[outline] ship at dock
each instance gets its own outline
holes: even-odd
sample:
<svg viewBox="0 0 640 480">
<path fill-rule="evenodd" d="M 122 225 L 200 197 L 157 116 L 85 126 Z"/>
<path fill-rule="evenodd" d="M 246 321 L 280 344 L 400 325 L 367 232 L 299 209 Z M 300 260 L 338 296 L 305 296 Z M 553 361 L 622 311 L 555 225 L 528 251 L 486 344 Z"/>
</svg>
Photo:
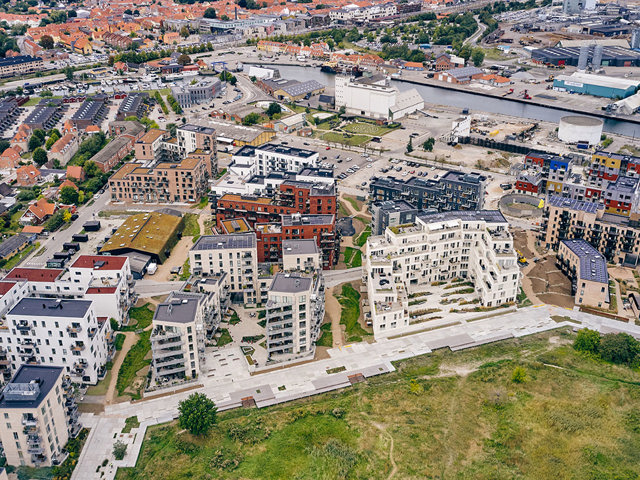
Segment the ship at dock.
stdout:
<svg viewBox="0 0 640 480">
<path fill-rule="evenodd" d="M 326 73 L 337 74 L 345 74 L 352 75 L 356 77 L 362 76 L 363 72 L 359 66 L 355 65 L 348 65 L 336 62 L 326 62 L 321 65 L 321 71 Z"/>
</svg>

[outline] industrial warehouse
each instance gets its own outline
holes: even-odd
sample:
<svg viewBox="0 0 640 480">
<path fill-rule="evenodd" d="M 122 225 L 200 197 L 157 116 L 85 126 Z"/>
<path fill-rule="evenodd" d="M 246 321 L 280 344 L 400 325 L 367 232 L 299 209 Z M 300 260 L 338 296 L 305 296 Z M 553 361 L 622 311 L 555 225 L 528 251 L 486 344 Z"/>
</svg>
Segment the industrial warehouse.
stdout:
<svg viewBox="0 0 640 480">
<path fill-rule="evenodd" d="M 640 53 L 630 49 L 618 46 L 614 46 L 592 45 L 593 46 L 571 47 L 552 47 L 533 50 L 531 54 L 532 61 L 544 64 L 550 64 L 560 66 L 579 66 L 579 61 L 582 53 L 584 60 L 589 59 L 590 63 L 596 67 L 625 67 L 640 66 Z"/>
</svg>

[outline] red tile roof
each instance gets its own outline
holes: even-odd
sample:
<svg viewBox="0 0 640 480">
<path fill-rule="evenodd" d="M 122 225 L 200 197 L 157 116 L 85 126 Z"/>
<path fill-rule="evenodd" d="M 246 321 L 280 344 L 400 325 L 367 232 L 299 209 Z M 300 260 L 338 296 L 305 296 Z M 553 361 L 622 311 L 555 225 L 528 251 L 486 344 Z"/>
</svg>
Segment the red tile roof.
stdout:
<svg viewBox="0 0 640 480">
<path fill-rule="evenodd" d="M 0 296 L 4 295 L 11 290 L 12 287 L 16 285 L 16 281 L 0 281 Z"/>
<path fill-rule="evenodd" d="M 89 255 L 82 255 L 72 264 L 71 268 L 87 268 L 99 270 L 121 270 L 128 257 L 122 256 L 111 256 Z M 100 268 L 95 268 L 95 262 L 105 262 Z"/>
<path fill-rule="evenodd" d="M 111 294 L 116 292 L 117 288 L 118 287 L 91 287 L 87 289 L 86 294 Z"/>
<path fill-rule="evenodd" d="M 52 282 L 58 278 L 63 273 L 62 269 L 27 268 L 22 268 L 16 267 L 9 272 L 5 278 L 6 279 L 23 279 L 34 282 Z"/>
</svg>

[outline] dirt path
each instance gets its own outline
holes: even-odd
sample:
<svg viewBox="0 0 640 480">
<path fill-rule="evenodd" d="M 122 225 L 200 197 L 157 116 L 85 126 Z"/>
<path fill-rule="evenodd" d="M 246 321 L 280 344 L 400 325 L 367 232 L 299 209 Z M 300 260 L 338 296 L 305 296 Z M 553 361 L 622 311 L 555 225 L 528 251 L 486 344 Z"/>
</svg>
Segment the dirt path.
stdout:
<svg viewBox="0 0 640 480">
<path fill-rule="evenodd" d="M 352 215 L 357 216 L 361 216 L 370 219 L 372 215 L 365 210 L 364 203 L 361 210 L 355 209 L 349 201 L 344 198 L 344 194 L 341 193 L 339 196 L 339 199 L 344 206 L 350 213 Z M 351 194 L 347 196 L 352 197 Z"/>
<path fill-rule="evenodd" d="M 325 293 L 325 314 L 331 321 L 333 341 L 333 347 L 339 347 L 344 345 L 342 326 L 340 324 L 340 317 L 342 308 L 334 295 L 334 287 L 328 288 Z"/>
<path fill-rule="evenodd" d="M 207 205 L 206 207 L 197 214 L 198 215 L 197 220 L 200 227 L 200 234 L 203 235 L 211 234 L 211 232 L 206 232 L 205 229 L 205 219 L 206 219 L 211 216 L 211 209 L 210 205 Z"/>
<path fill-rule="evenodd" d="M 393 452 L 394 448 L 394 440 L 391 434 L 386 430 L 386 426 L 376 422 L 372 422 L 372 425 L 378 429 L 388 438 L 390 442 L 389 451 L 389 458 L 392 468 L 387 478 L 389 480 L 393 478 L 397 472 L 398 468 L 394 458 Z"/>
<path fill-rule="evenodd" d="M 182 266 L 188 258 L 188 254 L 193 244 L 193 237 L 189 236 L 187 237 L 182 237 L 175 247 L 173 249 L 170 255 L 163 264 L 158 266 L 158 269 L 153 279 L 159 281 L 169 281 L 173 276 L 170 272 L 172 268 Z"/>
<path fill-rule="evenodd" d="M 118 353 L 112 367 L 111 379 L 105 397 L 105 404 L 113 404 L 116 394 L 116 384 L 120 367 L 121 366 L 126 355 L 131 348 L 137 341 L 139 337 L 135 332 L 122 332 L 126 337 L 121 350 Z"/>
</svg>

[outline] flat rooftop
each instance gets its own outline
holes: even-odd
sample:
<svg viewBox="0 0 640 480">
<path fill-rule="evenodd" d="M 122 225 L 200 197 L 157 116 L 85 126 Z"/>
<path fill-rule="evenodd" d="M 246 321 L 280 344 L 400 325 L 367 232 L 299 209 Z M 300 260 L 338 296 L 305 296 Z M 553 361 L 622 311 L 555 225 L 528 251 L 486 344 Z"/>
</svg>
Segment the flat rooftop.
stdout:
<svg viewBox="0 0 640 480">
<path fill-rule="evenodd" d="M 334 216 L 329 214 L 321 215 L 306 215 L 302 216 L 299 214 L 293 214 L 289 215 L 282 215 L 282 225 L 285 226 L 308 225 L 328 225 L 333 224 L 334 220 Z"/>
<path fill-rule="evenodd" d="M 201 236 L 191 249 L 192 251 L 205 250 L 243 249 L 256 248 L 256 235 L 253 233 L 247 233 L 245 234 L 210 235 Z"/>
<path fill-rule="evenodd" d="M 63 269 L 28 268 L 26 267 L 16 267 L 9 272 L 5 277 L 5 279 L 22 279 L 33 282 L 53 282 L 63 273 Z"/>
<path fill-rule="evenodd" d="M 275 275 L 269 291 L 287 293 L 299 293 L 307 291 L 312 287 L 312 279 L 301 275 L 279 273 Z"/>
<path fill-rule="evenodd" d="M 122 249 L 131 249 L 160 255 L 171 237 L 175 233 L 182 221 L 180 217 L 172 215 L 155 212 L 148 212 L 130 216 L 125 221 L 104 245 L 100 252 L 107 252 L 116 251 Z"/>
<path fill-rule="evenodd" d="M 456 220 L 483 221 L 497 223 L 508 223 L 507 221 L 500 211 L 496 210 L 467 210 L 463 211 L 452 211 L 422 214 L 417 217 L 426 223 L 428 223 L 452 220 Z"/>
<path fill-rule="evenodd" d="M 282 251 L 283 255 L 302 255 L 317 254 L 319 253 L 319 249 L 315 240 L 313 239 L 302 239 L 298 240 L 282 240 Z"/>
<path fill-rule="evenodd" d="M 583 211 L 589 213 L 596 213 L 599 207 L 599 203 L 583 201 L 553 195 L 548 197 L 547 204 L 550 206 L 560 208 L 566 208 L 566 209 Z"/>
<path fill-rule="evenodd" d="M 604 257 L 589 243 L 582 239 L 567 239 L 560 241 L 564 244 L 578 257 L 580 262 L 579 277 L 582 280 L 586 280 L 608 284 L 609 278 L 607 268 L 607 263 Z"/>
<path fill-rule="evenodd" d="M 9 409 L 13 408 L 26 409 L 37 409 L 55 385 L 59 378 L 63 373 L 63 367 L 51 366 L 22 365 L 12 379 L 5 387 L 0 398 L 0 409 Z"/>
<path fill-rule="evenodd" d="M 82 318 L 84 317 L 91 306 L 92 302 L 88 300 L 39 298 L 37 297 L 26 297 L 22 299 L 10 310 L 9 315 L 36 317 Z"/>
<path fill-rule="evenodd" d="M 109 270 L 121 270 L 124 266 L 127 260 L 127 257 L 121 256 L 110 256 L 88 255 L 82 255 L 70 266 L 73 268 L 87 268 L 104 271 Z"/>
</svg>

